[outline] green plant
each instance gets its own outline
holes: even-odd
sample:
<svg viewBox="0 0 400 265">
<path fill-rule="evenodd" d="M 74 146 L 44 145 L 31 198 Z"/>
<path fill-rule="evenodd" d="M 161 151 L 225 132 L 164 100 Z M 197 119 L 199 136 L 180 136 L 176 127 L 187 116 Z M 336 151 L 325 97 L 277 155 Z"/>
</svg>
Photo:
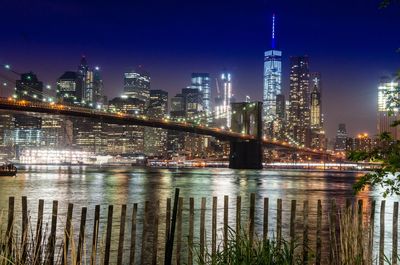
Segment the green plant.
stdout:
<svg viewBox="0 0 400 265">
<path fill-rule="evenodd" d="M 285 265 L 300 264 L 301 260 L 300 256 L 296 254 L 297 244 L 292 245 L 286 241 L 281 241 L 280 243 L 273 239 L 262 240 L 256 237 L 251 242 L 249 235 L 244 230 L 240 230 L 239 233 L 228 227 L 228 239 L 226 249 L 220 243 L 214 256 L 207 248 L 203 259 L 196 249 L 195 252 L 197 254 L 198 264 L 204 265 L 208 264 L 213 265 L 225 264 L 230 265 Z"/>
</svg>

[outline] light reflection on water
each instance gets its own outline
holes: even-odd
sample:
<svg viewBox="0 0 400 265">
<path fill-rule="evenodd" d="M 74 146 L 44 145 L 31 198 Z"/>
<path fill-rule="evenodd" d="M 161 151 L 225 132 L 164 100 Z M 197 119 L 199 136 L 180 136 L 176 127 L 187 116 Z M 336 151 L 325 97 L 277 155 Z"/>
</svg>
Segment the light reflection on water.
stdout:
<svg viewBox="0 0 400 265">
<path fill-rule="evenodd" d="M 120 213 L 120 205 L 128 204 L 128 217 L 131 212 L 131 205 L 138 202 L 140 215 L 145 201 L 160 201 L 161 207 L 160 215 L 165 214 L 165 203 L 168 198 L 173 197 L 174 188 L 180 188 L 180 196 L 184 198 L 185 210 L 190 196 L 195 199 L 195 208 L 199 208 L 201 197 L 207 197 L 207 207 L 211 206 L 213 196 L 218 196 L 218 208 L 223 208 L 223 196 L 228 195 L 230 199 L 229 224 L 234 226 L 236 196 L 242 196 L 243 218 L 246 219 L 250 193 L 256 193 L 257 214 L 256 218 L 257 230 L 261 232 L 263 199 L 267 196 L 270 200 L 270 220 L 275 220 L 276 214 L 276 199 L 283 198 L 284 229 L 288 228 L 290 206 L 291 200 L 297 200 L 298 220 L 302 220 L 301 212 L 304 200 L 308 200 L 310 205 L 310 227 L 315 227 L 317 201 L 321 199 L 324 208 L 331 199 L 335 198 L 338 204 L 343 204 L 347 198 L 358 199 L 363 199 L 365 204 L 369 205 L 368 200 L 377 199 L 377 210 L 375 223 L 379 224 L 379 205 L 381 199 L 378 191 L 374 190 L 363 192 L 355 196 L 352 190 L 352 186 L 361 173 L 330 172 L 254 170 L 206 169 L 157 169 L 124 167 L 116 168 L 67 167 L 62 166 L 35 166 L 21 170 L 17 177 L 0 177 L 0 209 L 7 209 L 8 196 L 16 196 L 16 202 L 17 212 L 20 211 L 20 196 L 27 196 L 30 212 L 34 221 L 39 198 L 45 200 L 45 214 L 51 214 L 51 200 L 58 200 L 60 217 L 62 222 L 66 211 L 68 203 L 74 203 L 74 215 L 77 220 L 80 214 L 80 207 L 88 206 L 88 224 L 93 218 L 94 205 L 98 204 L 102 205 L 102 218 L 105 218 L 106 209 L 109 204 L 115 205 L 114 214 L 116 225 Z M 387 198 L 386 223 L 386 232 L 387 238 L 391 239 L 392 206 L 394 201 L 399 198 Z M 218 216 L 218 223 L 221 227 L 223 217 L 221 210 Z M 274 223 L 270 222 L 269 228 L 271 236 L 275 229 Z M 207 211 L 207 220 L 211 220 L 211 212 Z M 387 249 L 392 244 L 386 240 Z M 75 222 L 75 231 L 78 231 L 78 224 Z M 378 226 L 375 233 L 378 234 Z M 162 231 L 160 237 L 164 236 Z M 211 221 L 206 224 L 210 225 Z"/>
</svg>

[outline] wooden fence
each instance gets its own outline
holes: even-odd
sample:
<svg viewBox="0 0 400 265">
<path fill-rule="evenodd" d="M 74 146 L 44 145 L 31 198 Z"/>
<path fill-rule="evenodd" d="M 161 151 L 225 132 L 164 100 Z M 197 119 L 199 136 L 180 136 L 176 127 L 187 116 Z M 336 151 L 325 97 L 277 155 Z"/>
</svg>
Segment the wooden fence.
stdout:
<svg viewBox="0 0 400 265">
<path fill-rule="evenodd" d="M 361 200 L 354 202 L 347 200 L 344 206 L 337 205 L 334 199 L 323 207 L 321 200 L 313 203 L 317 210 L 311 224 L 310 219 L 310 201 L 298 203 L 295 199 L 290 202 L 290 210 L 283 212 L 282 199 L 277 199 L 275 220 L 272 220 L 269 198 L 262 198 L 263 206 L 256 205 L 256 195 L 251 193 L 249 203 L 243 207 L 241 195 L 232 200 L 226 195 L 223 199 L 223 208 L 217 209 L 218 197 L 212 197 L 212 205 L 208 206 L 206 198 L 201 198 L 200 208 L 195 210 L 195 199 L 190 197 L 185 207 L 183 198 L 176 197 L 172 208 L 172 199 L 167 199 L 163 215 L 160 214 L 162 208 L 160 202 L 145 202 L 141 218 L 138 215 L 139 204 L 134 202 L 129 213 L 125 204 L 120 207 L 121 211 L 115 214 L 114 205 L 109 205 L 106 213 L 100 213 L 100 205 L 95 206 L 93 218 L 89 223 L 87 219 L 88 211 L 86 207 L 81 207 L 79 222 L 79 234 L 74 236 L 73 225 L 74 204 L 68 204 L 65 223 L 59 223 L 58 201 L 52 202 L 51 221 L 47 230 L 44 226 L 44 200 L 39 200 L 35 225 L 30 225 L 30 217 L 27 197 L 22 197 L 21 213 L 15 214 L 15 197 L 9 197 L 6 227 L 3 237 L 1 251 L 17 264 L 80 264 L 86 261 L 90 264 L 172 264 L 193 264 L 205 258 L 209 252 L 212 257 L 221 248 L 226 247 L 231 239 L 229 230 L 239 231 L 244 227 L 251 243 L 271 238 L 271 221 L 274 228 L 274 239 L 278 245 L 287 242 L 291 244 L 301 237 L 301 249 L 296 250 L 302 258 L 302 264 L 338 264 L 339 256 L 354 255 L 342 249 L 345 222 L 344 213 L 351 213 L 348 225 L 356 224 L 358 231 L 355 235 L 354 247 L 359 246 L 369 265 L 374 259 L 373 247 L 378 250 L 376 259 L 380 265 L 385 262 L 385 234 L 385 216 L 386 202 L 381 200 L 379 226 L 375 222 L 375 201 L 369 202 L 369 207 L 365 207 L 365 202 Z M 398 202 L 394 202 L 393 211 L 392 231 L 391 264 L 398 264 Z M 379 227 L 379 246 L 374 246 L 375 231 Z M 117 239 L 112 239 L 112 232 L 116 233 L 115 229 L 119 229 Z M 211 225 L 206 219 L 206 214 L 211 211 Z M 217 216 L 222 217 L 220 223 L 220 231 L 217 222 Z M 211 241 L 207 231 L 211 227 Z M 114 215 L 119 216 L 117 226 Z M 17 220 L 17 216 L 21 215 L 21 221 Z M 138 224 L 139 220 L 142 224 L 140 230 Z M 230 200 L 233 207 L 229 207 Z M 116 246 L 112 252 L 112 245 Z M 284 227 L 288 228 L 285 233 Z"/>
</svg>

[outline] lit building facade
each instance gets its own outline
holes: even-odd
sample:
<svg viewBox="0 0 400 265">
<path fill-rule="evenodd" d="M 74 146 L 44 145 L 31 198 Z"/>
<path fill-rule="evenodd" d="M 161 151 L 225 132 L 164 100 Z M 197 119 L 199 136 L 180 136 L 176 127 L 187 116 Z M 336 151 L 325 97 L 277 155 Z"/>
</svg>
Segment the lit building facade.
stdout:
<svg viewBox="0 0 400 265">
<path fill-rule="evenodd" d="M 201 100 L 202 110 L 208 115 L 210 115 L 212 111 L 211 106 L 211 92 L 210 75 L 207 73 L 192 73 L 191 80 L 191 88 L 196 89 L 198 90 L 201 95 Z"/>
<path fill-rule="evenodd" d="M 309 62 L 307 56 L 290 57 L 291 64 L 290 81 L 290 91 L 289 100 L 290 104 L 288 122 L 290 139 L 295 144 L 308 147 L 310 146 L 310 107 L 311 95 L 310 97 L 309 80 L 310 76 L 309 71 Z"/>
<path fill-rule="evenodd" d="M 124 95 L 130 98 L 133 98 L 138 99 L 144 102 L 147 107 L 149 103 L 150 93 L 150 77 L 148 73 L 139 68 L 134 71 L 132 71 L 124 73 Z"/>
<path fill-rule="evenodd" d="M 349 149 L 347 148 L 348 142 L 348 136 L 345 124 L 339 124 L 336 136 L 335 144 L 334 149 L 337 152 L 343 152 Z"/>
<path fill-rule="evenodd" d="M 232 86 L 232 77 L 231 73 L 225 71 L 221 74 L 220 78 L 217 82 L 217 91 L 218 95 L 215 101 L 215 122 L 216 126 L 220 127 L 229 128 L 231 127 L 231 117 L 232 113 L 231 108 L 231 104 L 233 95 Z"/>
<path fill-rule="evenodd" d="M 378 87 L 378 116 L 377 129 L 379 134 L 387 132 L 391 133 L 392 137 L 397 140 L 400 140 L 400 126 L 392 127 L 391 124 L 395 121 L 400 119 L 400 115 L 398 106 L 394 102 L 390 102 L 389 99 L 392 98 L 399 99 L 399 91 L 400 83 L 392 80 L 390 78 L 384 77 L 381 81 Z"/>
<path fill-rule="evenodd" d="M 165 157 L 167 154 L 167 131 L 163 129 L 157 128 L 145 127 L 144 142 L 144 152 L 147 156 L 156 157 Z M 147 116 L 151 118 L 155 118 L 160 119 L 164 118 L 168 112 L 168 92 L 161 90 L 150 90 L 150 99 L 149 106 L 147 110 Z"/>
<path fill-rule="evenodd" d="M 81 103 L 83 99 L 82 94 L 82 82 L 79 80 L 77 72 L 67 71 L 57 79 L 57 99 L 60 103 L 65 102 L 73 104 L 81 104 Z"/>
<path fill-rule="evenodd" d="M 273 130 L 272 128 L 274 119 L 276 118 L 276 97 L 282 93 L 281 89 L 282 67 L 282 52 L 276 48 L 275 31 L 275 15 L 273 15 L 272 22 L 272 38 L 271 49 L 264 53 L 264 77 L 263 100 L 263 118 L 264 130 L 263 134 L 268 137 L 273 137 Z"/>
</svg>

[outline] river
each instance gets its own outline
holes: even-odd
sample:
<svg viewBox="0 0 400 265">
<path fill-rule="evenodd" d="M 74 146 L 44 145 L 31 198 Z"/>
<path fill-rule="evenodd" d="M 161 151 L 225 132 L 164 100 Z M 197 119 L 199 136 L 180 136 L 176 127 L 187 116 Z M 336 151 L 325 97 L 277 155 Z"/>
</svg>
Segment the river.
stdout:
<svg viewBox="0 0 400 265">
<path fill-rule="evenodd" d="M 0 177 L 0 209 L 7 209 L 9 195 L 16 197 L 17 213 L 20 208 L 20 196 L 27 196 L 31 216 L 36 213 L 38 199 L 45 199 L 45 213 L 49 214 L 51 210 L 51 200 L 59 200 L 59 214 L 65 215 L 68 203 L 74 203 L 74 210 L 88 205 L 89 221 L 92 216 L 94 206 L 98 204 L 102 205 L 102 213 L 106 213 L 107 205 L 116 205 L 116 215 L 120 215 L 117 206 L 128 203 L 128 213 L 130 214 L 129 206 L 136 202 L 142 210 L 145 201 L 161 201 L 161 214 L 165 212 L 165 203 L 167 199 L 173 197 L 174 189 L 180 187 L 180 196 L 184 198 L 184 203 L 188 203 L 190 197 L 194 197 L 196 209 L 200 204 L 200 199 L 205 196 L 210 207 L 213 195 L 218 197 L 218 208 L 223 207 L 223 196 L 228 195 L 230 199 L 229 221 L 230 225 L 234 226 L 236 196 L 242 196 L 242 203 L 245 215 L 251 192 L 256 194 L 256 230 L 260 232 L 262 221 L 262 204 L 264 196 L 270 199 L 270 217 L 272 221 L 276 216 L 276 199 L 283 199 L 284 230 L 288 225 L 291 200 L 297 200 L 298 206 L 298 211 L 302 211 L 303 201 L 308 200 L 310 205 L 310 212 L 315 212 L 318 200 L 322 200 L 322 204 L 325 209 L 330 200 L 335 198 L 338 204 L 343 204 L 347 198 L 358 199 L 363 199 L 367 212 L 371 200 L 377 200 L 376 224 L 379 224 L 379 204 L 382 199 L 379 190 L 374 189 L 361 192 L 356 197 L 351 187 L 363 173 L 357 172 L 333 172 L 286 170 L 234 170 L 223 168 L 167 169 L 120 167 L 103 167 L 31 166 L 20 169 L 17 177 Z M 389 240 L 385 242 L 386 249 L 391 247 L 391 226 L 393 201 L 398 200 L 398 197 L 387 198 L 386 223 L 386 236 Z M 274 225 L 271 221 L 269 228 L 271 235 L 275 229 Z M 221 225 L 223 217 L 219 214 L 217 224 Z M 310 226 L 315 226 L 314 217 L 311 217 Z M 376 235 L 380 231 L 376 227 Z M 207 220 L 211 218 L 208 213 Z"/>
</svg>

